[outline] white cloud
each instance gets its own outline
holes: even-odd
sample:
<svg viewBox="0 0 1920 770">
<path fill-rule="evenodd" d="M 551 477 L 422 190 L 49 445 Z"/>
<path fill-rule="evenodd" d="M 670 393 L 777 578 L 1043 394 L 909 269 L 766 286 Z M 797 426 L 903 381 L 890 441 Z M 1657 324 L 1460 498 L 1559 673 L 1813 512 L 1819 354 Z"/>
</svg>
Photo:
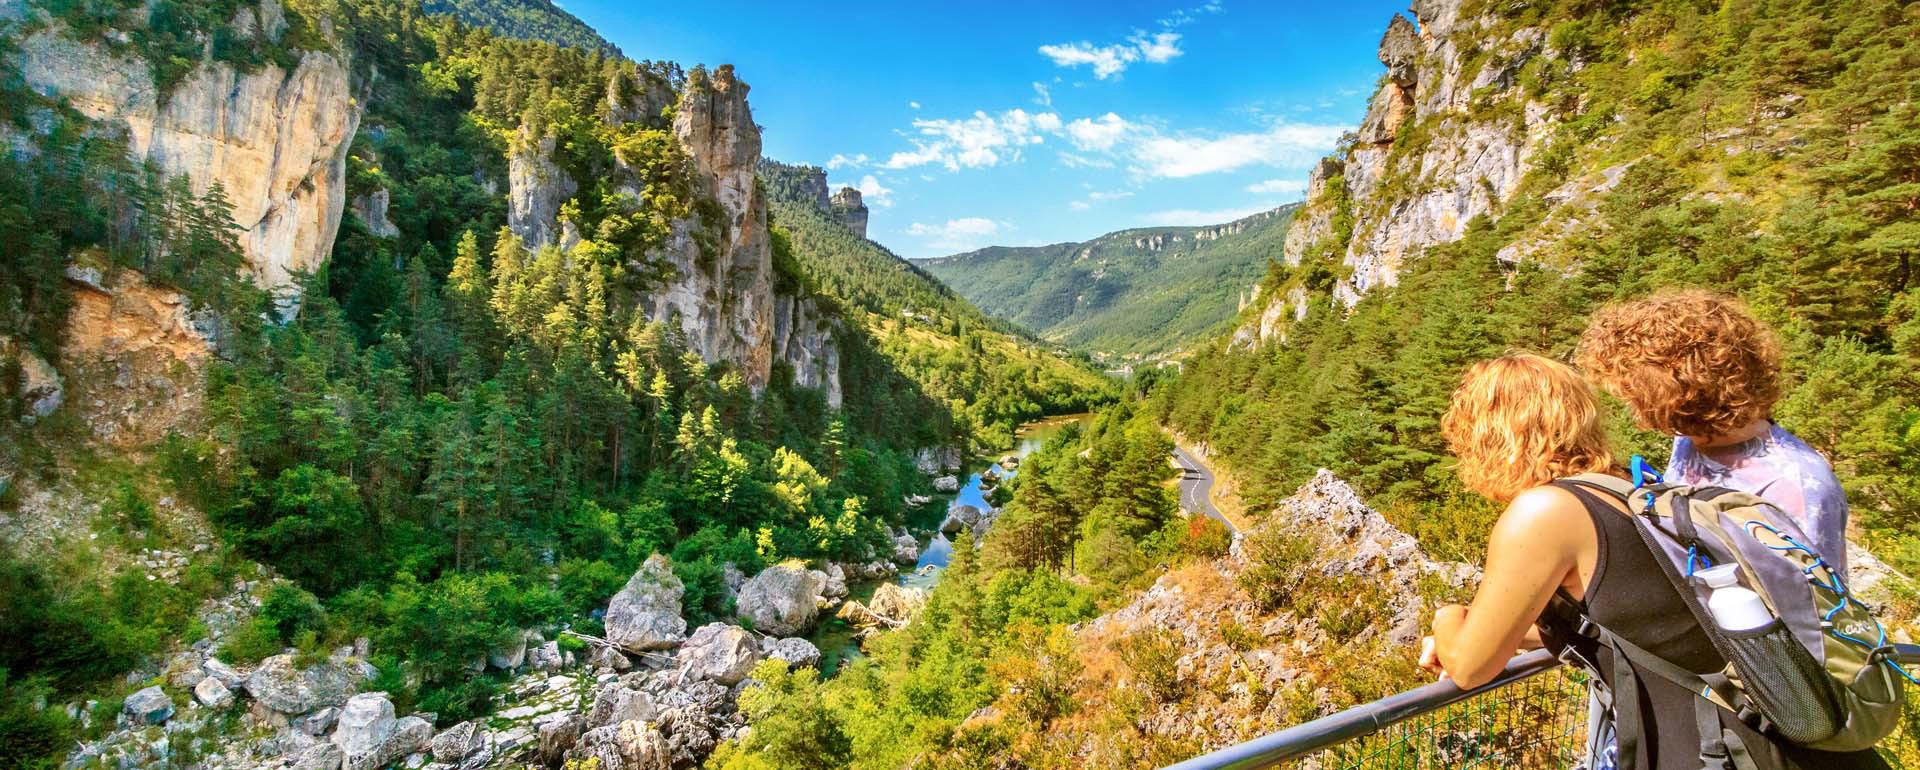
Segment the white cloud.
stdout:
<svg viewBox="0 0 1920 770">
<path fill-rule="evenodd" d="M 975 248 L 985 244 L 987 240 L 1001 231 L 1002 223 L 984 217 L 964 217 L 949 220 L 941 224 L 911 223 L 906 230 L 908 235 L 925 239 L 928 247 L 939 249 L 964 250 Z"/>
<path fill-rule="evenodd" d="M 1131 191 L 1119 190 L 1121 191 L 1091 191 L 1084 200 L 1073 201 L 1068 204 L 1070 209 L 1076 211 L 1085 211 L 1100 203 L 1128 198 L 1135 194 Z"/>
<path fill-rule="evenodd" d="M 1296 179 L 1270 179 L 1250 185 L 1245 188 L 1247 192 L 1259 194 L 1279 194 L 1298 195 L 1305 191 L 1306 185 L 1304 181 Z"/>
<path fill-rule="evenodd" d="M 1096 119 L 1078 118 L 1066 124 L 1066 131 L 1069 139 L 1077 149 L 1085 151 L 1107 151 L 1112 149 L 1134 126 L 1113 112 L 1109 112 Z"/>
<path fill-rule="evenodd" d="M 1164 63 L 1183 54 L 1183 51 L 1177 45 L 1181 34 L 1169 32 L 1162 32 L 1147 36 L 1138 36 L 1130 39 L 1139 49 L 1145 61 L 1152 63 Z"/>
<path fill-rule="evenodd" d="M 866 165 L 870 159 L 868 155 L 863 153 L 850 156 L 836 153 L 824 166 L 830 170 L 841 168 Z"/>
<path fill-rule="evenodd" d="M 909 107 L 914 110 L 920 110 L 922 105 L 917 101 L 909 101 L 908 104 Z"/>
<path fill-rule="evenodd" d="M 867 174 L 862 177 L 857 184 L 846 185 L 858 190 L 861 194 L 864 202 L 869 205 L 885 208 L 893 205 L 892 195 L 894 191 L 883 185 L 881 181 L 871 174 Z"/>
<path fill-rule="evenodd" d="M 1181 38 L 1180 33 L 1162 32 L 1151 34 L 1137 32 L 1122 43 L 1100 46 L 1087 41 L 1045 45 L 1038 47 L 1039 53 L 1048 58 L 1057 66 L 1069 68 L 1089 65 L 1097 79 L 1106 79 L 1120 74 L 1134 63 L 1143 60 L 1153 63 L 1164 63 L 1183 54 L 1178 44 Z"/>
<path fill-rule="evenodd" d="M 1147 215 L 1146 220 L 1149 224 L 1165 226 L 1191 226 L 1221 224 L 1275 208 L 1273 203 L 1247 207 L 1211 210 L 1180 209 L 1160 211 Z"/>
<path fill-rule="evenodd" d="M 1036 81 L 1032 83 L 1032 87 L 1036 94 L 1034 99 L 1034 103 L 1050 108 L 1052 105 L 1052 99 L 1049 85 Z"/>
<path fill-rule="evenodd" d="M 914 145 L 912 150 L 893 153 L 881 167 L 892 169 L 901 169 L 938 163 L 951 171 L 963 168 L 993 167 L 1004 160 L 1018 160 L 1023 147 L 1043 143 L 1045 134 L 1059 131 L 1061 124 L 1059 116 L 1051 112 L 1031 113 L 1017 108 L 994 116 L 980 110 L 965 119 L 919 119 L 912 122 L 918 136 L 911 139 Z"/>
<path fill-rule="evenodd" d="M 1278 122 L 1264 131 L 1206 136 L 1154 134 L 1140 140 L 1128 149 L 1145 174 L 1157 177 L 1181 178 L 1232 170 L 1248 166 L 1275 166 L 1304 167 L 1330 151 L 1346 128 L 1335 125 Z"/>
<path fill-rule="evenodd" d="M 1219 0 L 1212 0 L 1197 7 L 1185 9 L 1177 9 L 1157 22 L 1162 26 L 1168 28 L 1177 28 L 1197 21 L 1200 16 L 1222 13 L 1223 8 Z"/>
</svg>

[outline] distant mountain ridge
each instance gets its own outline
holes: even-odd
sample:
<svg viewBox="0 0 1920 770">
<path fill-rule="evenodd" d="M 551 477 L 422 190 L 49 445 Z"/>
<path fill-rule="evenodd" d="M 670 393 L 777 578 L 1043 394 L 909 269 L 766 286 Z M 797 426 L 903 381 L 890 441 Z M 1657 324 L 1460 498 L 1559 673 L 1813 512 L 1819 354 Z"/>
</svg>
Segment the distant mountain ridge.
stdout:
<svg viewBox="0 0 1920 770">
<path fill-rule="evenodd" d="M 423 0 L 422 7 L 428 14 L 450 14 L 468 24 L 485 27 L 507 37 L 541 41 L 582 49 L 598 49 L 614 55 L 621 55 L 620 49 L 604 38 L 590 26 L 550 0 Z"/>
<path fill-rule="evenodd" d="M 914 262 L 989 313 L 1033 330 L 1044 338 L 1113 359 L 1160 357 L 1203 339 L 1231 320 L 1267 270 L 1267 262 L 1281 258 L 1288 227 L 1298 204 L 1291 204 L 1218 225 L 1144 227 L 1113 232 L 1090 240 L 1031 247 L 993 247 Z"/>
</svg>

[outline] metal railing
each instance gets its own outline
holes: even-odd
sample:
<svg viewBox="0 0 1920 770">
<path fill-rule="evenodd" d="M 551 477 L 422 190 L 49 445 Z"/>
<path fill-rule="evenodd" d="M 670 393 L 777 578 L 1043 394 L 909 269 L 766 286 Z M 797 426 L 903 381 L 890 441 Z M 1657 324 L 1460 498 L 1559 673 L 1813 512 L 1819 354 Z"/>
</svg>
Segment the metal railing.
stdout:
<svg viewBox="0 0 1920 770">
<path fill-rule="evenodd" d="M 1368 769 L 1445 767 L 1568 768 L 1581 758 L 1587 713 L 1583 682 L 1576 671 L 1556 671 L 1562 664 L 1546 650 L 1536 650 L 1514 657 L 1492 682 L 1464 691 L 1447 679 L 1396 694 L 1172 765 L 1162 770 L 1247 770 L 1270 767 L 1320 754 L 1323 767 Z M 1920 662 L 1920 645 L 1898 644 L 1893 657 L 1903 663 Z"/>
</svg>

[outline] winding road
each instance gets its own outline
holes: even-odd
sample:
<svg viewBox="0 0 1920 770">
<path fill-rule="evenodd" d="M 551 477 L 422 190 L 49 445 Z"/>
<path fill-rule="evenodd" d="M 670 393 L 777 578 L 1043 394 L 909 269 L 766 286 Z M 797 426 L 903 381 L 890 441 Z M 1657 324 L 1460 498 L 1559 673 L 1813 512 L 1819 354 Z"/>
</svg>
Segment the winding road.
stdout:
<svg viewBox="0 0 1920 770">
<path fill-rule="evenodd" d="M 1238 532 L 1238 528 L 1221 512 L 1211 499 L 1211 493 L 1215 480 L 1213 472 L 1183 448 L 1175 446 L 1172 455 L 1182 474 L 1179 481 L 1180 503 L 1183 510 L 1195 513 L 1202 513 L 1220 522 L 1231 532 Z"/>
</svg>

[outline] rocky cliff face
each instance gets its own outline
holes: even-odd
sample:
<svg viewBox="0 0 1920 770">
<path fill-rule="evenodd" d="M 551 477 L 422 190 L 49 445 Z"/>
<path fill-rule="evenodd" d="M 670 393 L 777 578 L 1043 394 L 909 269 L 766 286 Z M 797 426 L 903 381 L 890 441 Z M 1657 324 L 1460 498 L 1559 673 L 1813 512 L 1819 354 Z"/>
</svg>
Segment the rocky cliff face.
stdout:
<svg viewBox="0 0 1920 770">
<path fill-rule="evenodd" d="M 792 366 L 797 384 L 826 389 L 829 402 L 840 403 L 838 357 L 828 321 L 811 300 L 775 292 L 765 199 L 754 178 L 760 161 L 761 137 L 747 101 L 748 85 L 736 78 L 730 65 L 690 77 L 674 113 L 672 131 L 693 166 L 696 193 L 715 202 L 720 215 L 715 222 L 692 218 L 674 221 L 670 240 L 648 258 L 671 267 L 671 278 L 648 290 L 641 303 L 648 317 L 676 322 L 691 348 L 710 362 L 724 361 L 738 367 L 755 390 L 768 384 L 776 360 Z M 556 243 L 564 248 L 573 245 L 566 225 L 557 218 L 562 205 L 578 191 L 578 183 L 552 161 L 554 138 L 523 135 L 509 161 L 509 226 L 533 248 Z M 607 118 L 615 123 L 657 116 L 669 95 L 654 84 L 622 85 L 609 84 Z"/>
<path fill-rule="evenodd" d="M 1544 47 L 1544 31 L 1526 27 L 1498 39 L 1487 39 L 1496 19 L 1486 16 L 1462 18 L 1460 0 L 1426 0 L 1413 7 L 1418 24 L 1396 14 L 1383 37 L 1377 55 L 1387 70 L 1360 127 L 1339 153 L 1316 166 L 1309 179 L 1308 201 L 1288 235 L 1285 256 L 1291 266 L 1313 258 L 1337 259 L 1350 273 L 1338 282 L 1334 294 L 1350 305 L 1371 288 L 1395 283 L 1405 260 L 1418 256 L 1427 246 L 1457 240 L 1475 217 L 1496 213 L 1518 188 L 1531 160 L 1555 127 L 1547 107 L 1530 101 L 1515 82 L 1517 73 L 1532 57 L 1555 54 Z M 1342 214 L 1351 217 L 1351 231 L 1335 231 Z"/>
<path fill-rule="evenodd" d="M 343 56 L 328 52 L 306 51 L 291 72 L 271 64 L 245 74 L 222 62 L 197 67 L 164 98 L 156 89 L 147 64 L 139 58 L 114 53 L 100 44 L 72 40 L 54 23 L 21 40 L 18 55 L 26 85 L 43 94 L 64 98 L 73 108 L 111 130 L 124 131 L 132 158 L 192 179 L 197 193 L 221 185 L 230 201 L 242 244 L 257 282 L 286 298 L 293 273 L 318 268 L 329 255 L 346 202 L 345 157 L 360 118 Z M 269 0 L 257 9 L 247 8 L 234 22 L 238 35 L 276 34 L 284 22 L 276 2 Z"/>
<path fill-rule="evenodd" d="M 862 195 L 856 188 L 844 187 L 832 196 L 828 209 L 836 219 L 862 238 L 866 238 L 869 215 L 869 210 L 863 201 Z"/>
</svg>

